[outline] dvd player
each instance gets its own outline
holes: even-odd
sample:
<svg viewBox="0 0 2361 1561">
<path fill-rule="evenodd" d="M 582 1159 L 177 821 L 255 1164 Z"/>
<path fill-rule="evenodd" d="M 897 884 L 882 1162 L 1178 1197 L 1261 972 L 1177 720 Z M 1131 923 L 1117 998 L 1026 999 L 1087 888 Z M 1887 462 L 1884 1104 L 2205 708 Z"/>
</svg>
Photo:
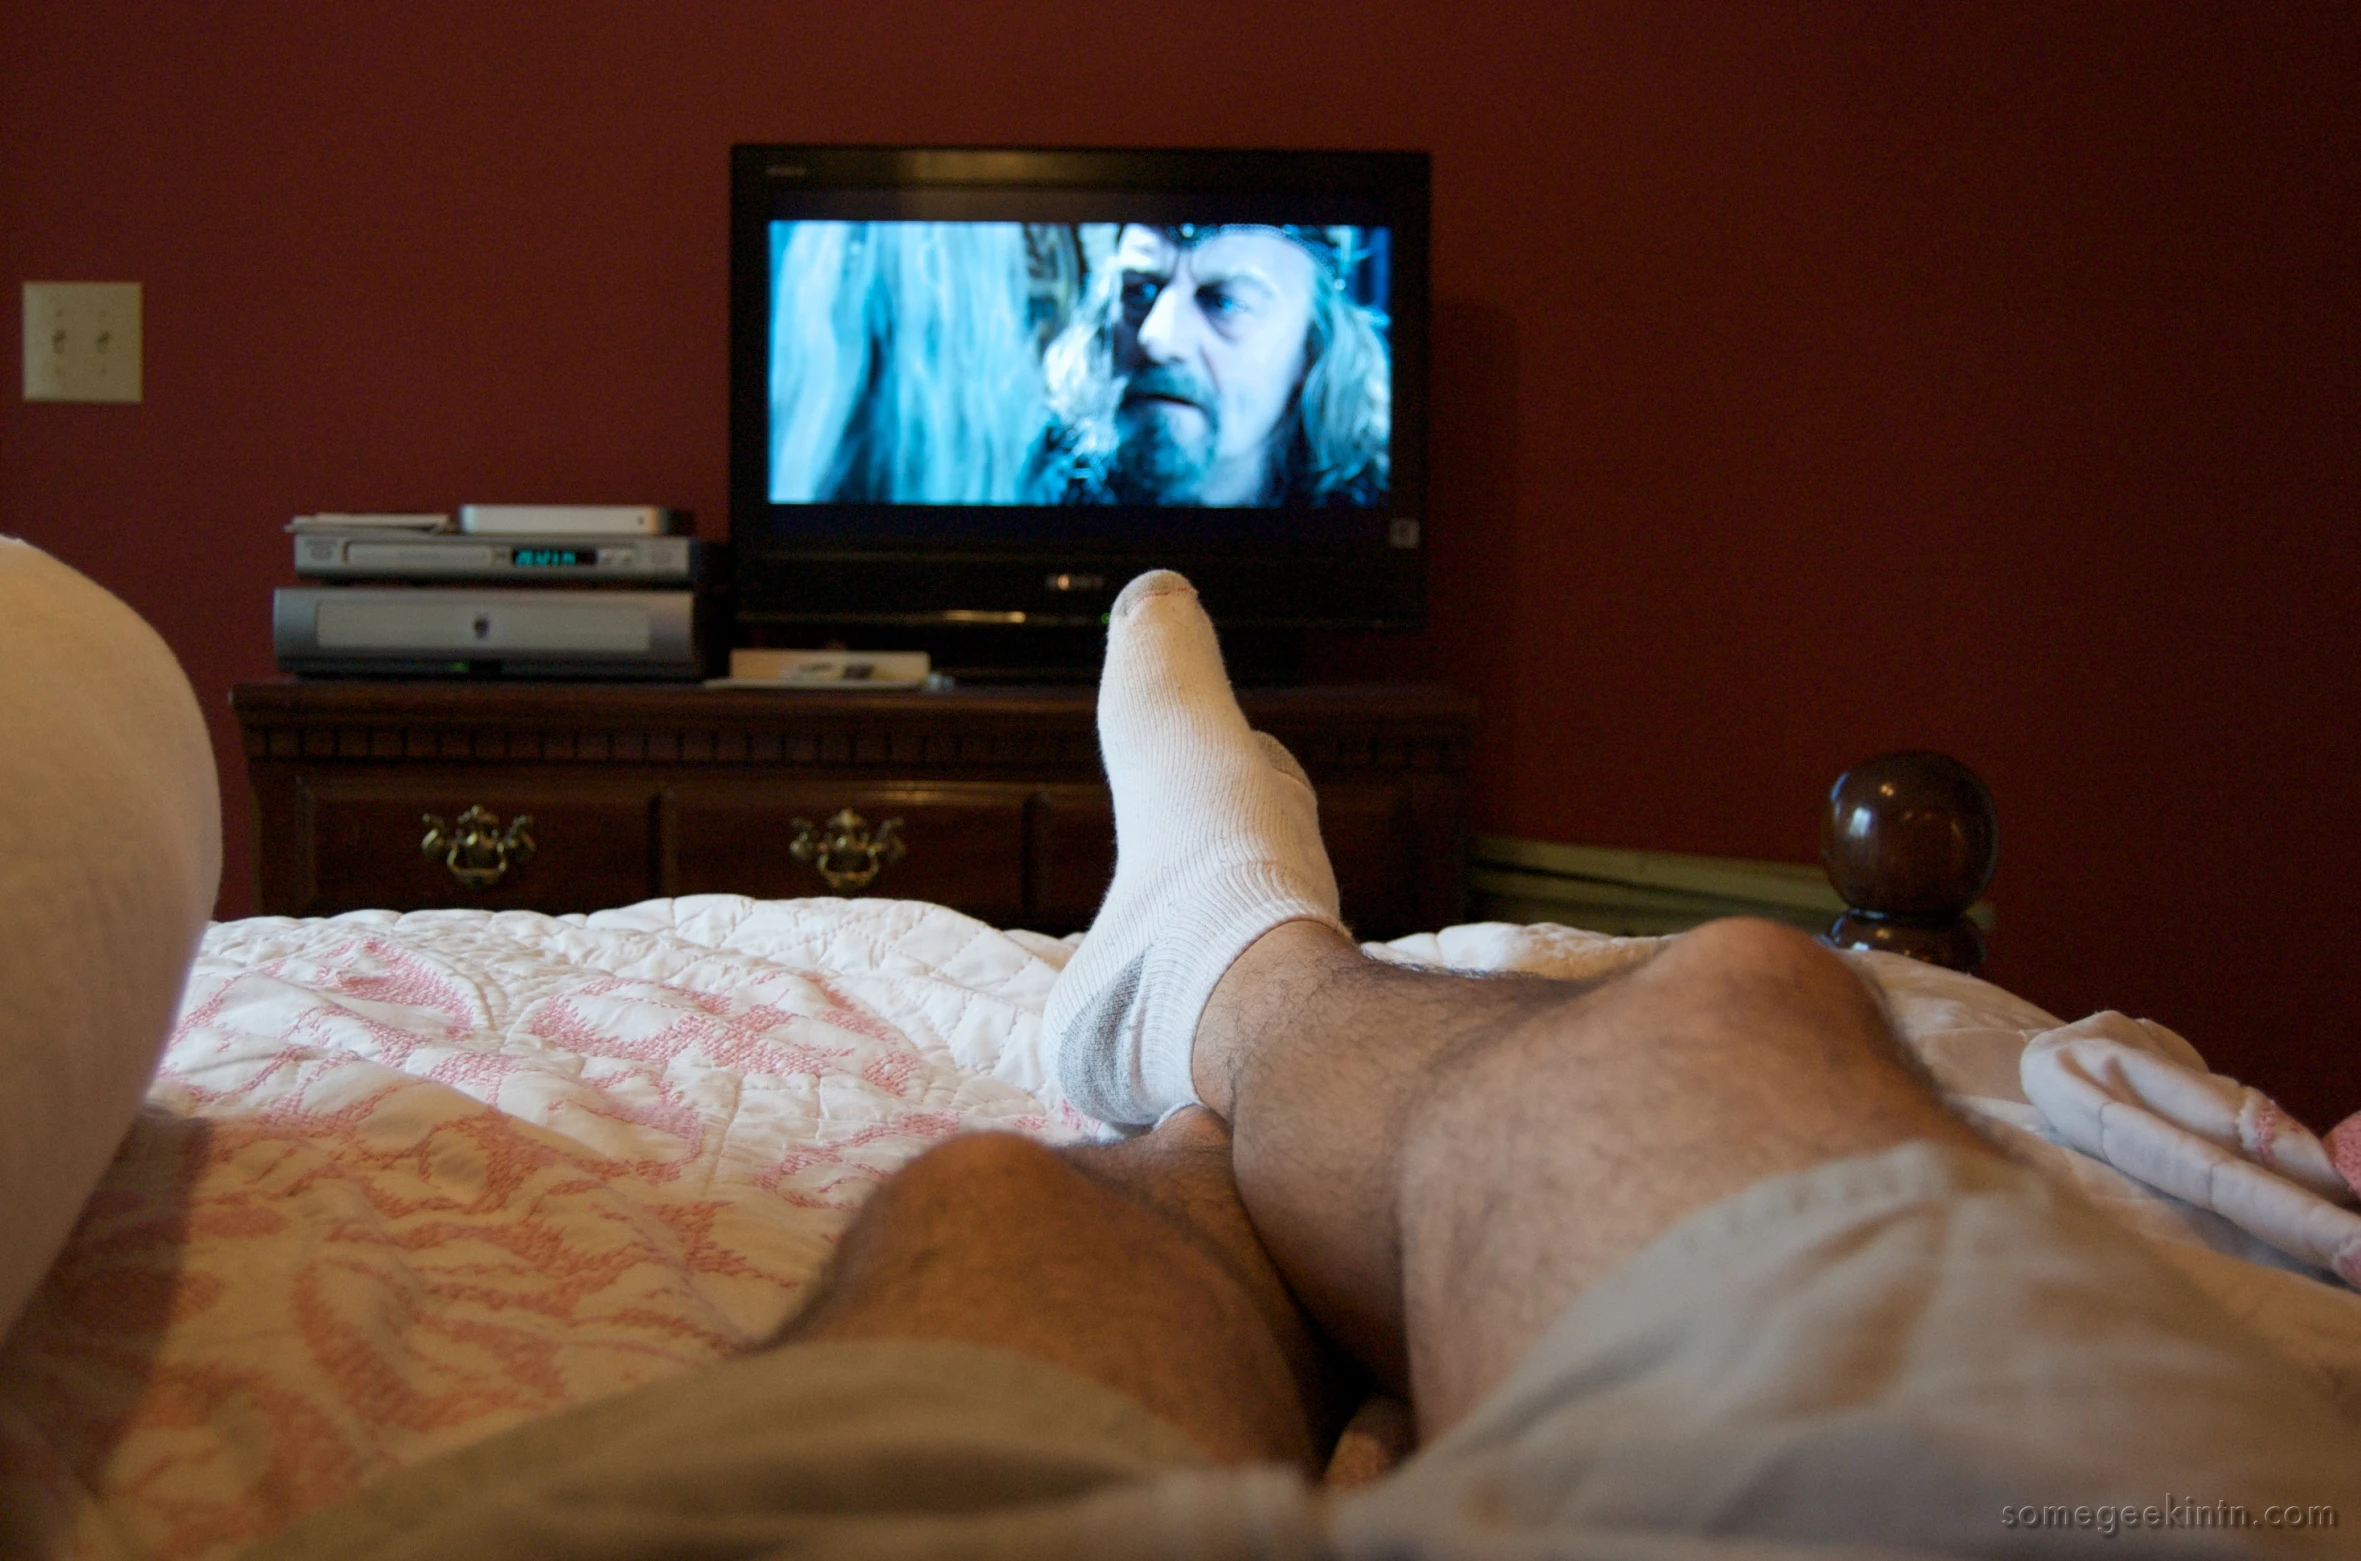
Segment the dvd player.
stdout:
<svg viewBox="0 0 2361 1561">
<path fill-rule="evenodd" d="M 708 558 L 703 543 L 688 537 L 419 535 L 304 532 L 293 536 L 295 570 L 303 578 L 329 580 L 485 580 L 517 585 L 545 583 L 583 584 L 605 581 L 690 585 L 702 583 Z"/>
<path fill-rule="evenodd" d="M 546 678 L 688 680 L 704 675 L 704 637 L 697 593 L 689 591 L 620 590 L 572 591 L 343 586 L 280 588 L 273 596 L 274 647 L 281 670 L 306 676 Z"/>
<path fill-rule="evenodd" d="M 602 536 L 687 534 L 693 530 L 693 515 L 688 511 L 649 505 L 504 505 L 464 504 L 458 511 L 458 531 L 499 535 L 591 535 Z"/>
</svg>

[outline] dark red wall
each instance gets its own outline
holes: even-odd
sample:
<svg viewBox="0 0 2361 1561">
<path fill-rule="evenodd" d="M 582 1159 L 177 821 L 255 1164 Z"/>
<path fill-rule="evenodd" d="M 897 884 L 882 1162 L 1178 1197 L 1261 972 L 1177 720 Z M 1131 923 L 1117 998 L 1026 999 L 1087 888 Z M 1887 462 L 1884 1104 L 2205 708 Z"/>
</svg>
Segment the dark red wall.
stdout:
<svg viewBox="0 0 2361 1561">
<path fill-rule="evenodd" d="M 7 277 L 145 282 L 147 402 L 134 408 L 0 404 L 0 518 L 129 598 L 176 646 L 212 711 L 232 809 L 226 916 L 246 910 L 247 822 L 225 688 L 272 671 L 265 617 L 293 512 L 501 501 L 669 501 L 724 515 L 725 148 L 736 139 L 1414 146 L 1436 157 L 1434 624 L 1416 643 L 1321 646 L 1330 671 L 1455 676 L 1484 697 L 1478 826 L 1526 836 L 1795 860 L 1814 852 L 1817 795 L 1847 762 L 1896 745 L 1946 747 L 1982 771 L 2003 807 L 1996 978 L 2067 1014 L 2113 1005 L 2181 1027 L 2216 1061 L 2319 1117 L 2361 1106 L 2352 1024 L 2361 858 L 2353 597 L 2361 580 L 2361 275 L 2361 24 L 2349 6 L 2127 6 L 1198 4 L 1167 11 L 1092 4 L 289 4 L 212 7 L 31 0 L 0 19 L 0 252 Z"/>
</svg>

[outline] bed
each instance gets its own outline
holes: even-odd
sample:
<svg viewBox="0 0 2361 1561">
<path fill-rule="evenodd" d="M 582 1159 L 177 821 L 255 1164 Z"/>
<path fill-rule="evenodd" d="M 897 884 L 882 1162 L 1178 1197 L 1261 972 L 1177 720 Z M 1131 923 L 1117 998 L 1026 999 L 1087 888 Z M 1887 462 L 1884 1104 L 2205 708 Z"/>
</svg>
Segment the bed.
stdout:
<svg viewBox="0 0 2361 1561">
<path fill-rule="evenodd" d="M 1037 1018 L 1071 942 L 988 926 L 922 902 L 700 897 L 571 917 L 443 911 L 221 923 L 205 933 L 168 1048 L 136 1123 L 0 1357 L 0 1460 L 16 1555 L 220 1558 L 393 1470 L 542 1414 L 756 1346 L 784 1321 L 862 1197 L 900 1163 L 953 1133 L 997 1128 L 1064 1142 L 1098 1130 L 1059 1097 Z M 1888 955 L 1860 954 L 1922 1059 L 1996 1133 L 2146 1231 L 2191 1275 L 2307 1365 L 2361 1419 L 2361 1297 L 2218 1213 L 2164 1195 L 2057 1143 L 2016 1080 L 2027 1044 L 2061 1031 L 2057 1020 L 1982 982 Z M 1371 947 L 1381 958 L 1581 975 L 1640 955 L 1647 943 L 1549 927 L 1482 923 Z"/>
<path fill-rule="evenodd" d="M 760 1346 L 794 1311 L 854 1210 L 898 1165 L 955 1133 L 1000 1129 L 1061 1143 L 1105 1132 L 1062 1099 L 1039 1022 L 1044 999 L 1076 941 L 993 927 L 933 904 L 885 899 L 674 898 L 577 916 L 456 910 L 241 920 L 178 934 L 140 918 L 158 904 L 201 922 L 218 862 L 203 727 L 153 636 L 129 652 L 81 646 L 77 655 L 146 661 L 99 700 L 0 678 L 11 732 L 73 731 L 73 742 L 13 760 L 48 793 L 0 825 L 0 992 L 8 993 L 0 1170 L 23 1182 L 26 1143 L 70 1145 L 89 1169 L 55 1172 L 43 1197 L 68 1200 L 0 1352 L 0 1554 L 41 1558 L 224 1558 L 385 1475 L 530 1419 Z M 1935 1082 L 2012 1154 L 2082 1188 L 2305 1370 L 2361 1423 L 2361 1118 L 2318 1138 L 2203 1065 L 2181 1037 L 2114 1013 L 2067 1024 L 1984 982 L 1889 953 L 1851 953 Z M 1367 946 L 1390 961 L 1580 978 L 1644 957 L 1654 940 L 1483 922 Z M 181 731 L 185 750 L 157 765 L 186 779 L 145 835 L 118 750 Z M 125 1036 L 113 1084 L 42 1074 L 37 1065 L 104 1048 L 70 1030 L 96 1014 Z M 1346 1436 L 1331 1477 L 1361 1479 L 1384 1465 L 1383 1435 Z M 65 617 L 105 612 L 46 574 L 35 595 Z M 146 890 L 68 916 L 64 883 Z M 175 692 L 90 731 L 141 677 Z M 9 571 L 40 568 L 0 548 L 0 609 L 11 606 Z M 129 1132 L 93 1129 L 113 1089 Z M 152 989 L 163 1006 L 147 1017 L 124 995 Z M 46 1003 L 50 1029 L 17 1023 Z"/>
</svg>

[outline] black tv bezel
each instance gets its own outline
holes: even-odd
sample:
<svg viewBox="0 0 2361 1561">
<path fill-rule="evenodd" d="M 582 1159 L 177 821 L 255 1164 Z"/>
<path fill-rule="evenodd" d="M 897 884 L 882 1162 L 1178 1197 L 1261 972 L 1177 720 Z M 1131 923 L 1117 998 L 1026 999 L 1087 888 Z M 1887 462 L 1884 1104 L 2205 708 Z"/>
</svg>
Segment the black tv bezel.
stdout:
<svg viewBox="0 0 2361 1561">
<path fill-rule="evenodd" d="M 856 642 L 968 627 L 1095 631 L 1113 594 L 1132 573 L 1160 566 L 1190 574 L 1217 623 L 1250 630 L 1407 630 L 1423 626 L 1426 546 L 1429 156 L 1411 151 L 822 146 L 766 143 L 734 145 L 731 155 L 730 373 L 730 526 L 741 642 L 812 630 Z M 769 225 L 780 183 L 797 192 L 912 192 L 921 199 L 960 191 L 1178 195 L 1218 203 L 1302 195 L 1379 207 L 1392 230 L 1389 344 L 1394 362 L 1393 438 L 1387 503 L 1374 509 L 1309 511 L 985 506 L 772 506 L 767 498 L 770 305 Z M 796 535 L 773 526 L 773 508 L 793 512 Z"/>
</svg>

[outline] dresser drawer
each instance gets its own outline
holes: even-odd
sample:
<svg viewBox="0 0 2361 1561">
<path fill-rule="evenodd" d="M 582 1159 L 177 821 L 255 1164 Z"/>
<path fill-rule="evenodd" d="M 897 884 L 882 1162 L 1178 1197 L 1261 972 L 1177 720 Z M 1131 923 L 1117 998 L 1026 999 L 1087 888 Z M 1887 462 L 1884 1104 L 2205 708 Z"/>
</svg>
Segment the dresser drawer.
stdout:
<svg viewBox="0 0 2361 1561">
<path fill-rule="evenodd" d="M 729 892 L 765 899 L 859 894 L 934 901 L 1003 926 L 1026 920 L 1025 845 L 1027 786 L 1002 784 L 892 783 L 867 780 L 761 779 L 748 777 L 672 786 L 669 797 L 672 872 L 667 893 Z M 829 836 L 831 821 L 849 810 L 854 847 L 823 862 L 797 858 L 798 819 L 810 825 L 816 844 Z M 872 877 L 862 878 L 870 864 L 857 842 L 877 840 L 890 824 L 901 849 L 893 860 L 880 853 Z M 823 866 L 840 875 L 832 885 Z"/>
<path fill-rule="evenodd" d="M 1115 861 L 1115 833 L 1111 798 L 1104 785 L 1065 785 L 1039 788 L 1032 799 L 1029 875 L 1033 892 L 1033 914 L 1027 925 L 1042 931 L 1060 934 L 1088 928 L 1112 879 Z"/>
<path fill-rule="evenodd" d="M 656 893 L 655 787 L 544 772 L 521 775 L 467 770 L 450 772 L 330 773 L 308 776 L 302 784 L 309 861 L 308 892 L 297 914 L 322 915 L 362 908 L 411 909 L 454 906 L 566 913 L 631 903 Z M 432 814 L 452 837 L 471 807 L 492 816 L 481 832 L 513 843 L 455 856 L 447 843 L 432 857 L 422 848 Z M 508 834 L 522 820 L 521 839 Z"/>
<path fill-rule="evenodd" d="M 1435 884 L 1434 855 L 1454 848 L 1452 815 L 1442 818 L 1439 846 L 1428 816 L 1435 811 L 1417 783 L 1407 780 L 1363 781 L 1330 778 L 1317 784 L 1321 833 L 1336 874 L 1344 919 L 1362 938 L 1383 939 L 1445 923 L 1456 908 L 1456 883 Z M 1035 894 L 1033 927 L 1060 932 L 1087 927 L 1104 895 L 1116 861 L 1112 802 L 1104 786 L 1043 787 L 1035 797 L 1032 876 Z"/>
</svg>

